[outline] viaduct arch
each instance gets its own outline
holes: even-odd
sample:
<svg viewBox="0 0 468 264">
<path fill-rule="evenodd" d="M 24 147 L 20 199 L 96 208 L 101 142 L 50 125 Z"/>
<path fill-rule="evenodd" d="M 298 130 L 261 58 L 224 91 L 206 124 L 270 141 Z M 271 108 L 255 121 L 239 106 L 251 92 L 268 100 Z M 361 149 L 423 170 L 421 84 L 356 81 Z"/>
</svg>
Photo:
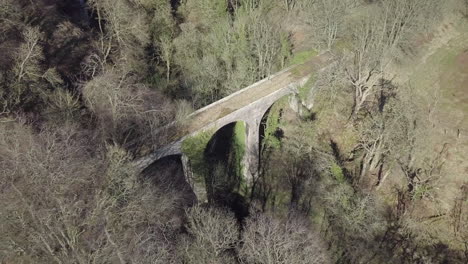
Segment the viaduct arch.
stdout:
<svg viewBox="0 0 468 264">
<path fill-rule="evenodd" d="M 207 198 L 205 186 L 194 179 L 189 158 L 182 152 L 182 143 L 187 139 L 206 131 L 217 131 L 229 124 L 241 121 L 246 123 L 246 132 L 245 153 L 242 163 L 244 170 L 244 179 L 247 183 L 251 183 L 258 173 L 260 154 L 260 127 L 262 119 L 273 104 L 284 96 L 298 93 L 298 88 L 302 86 L 308 81 L 312 74 L 321 70 L 331 63 L 332 57 L 330 53 L 324 53 L 303 64 L 294 66 L 286 69 L 239 91 L 232 94 L 196 111 L 187 117 L 187 123 L 181 135 L 175 135 L 173 140 L 168 144 L 159 148 L 148 155 L 140 158 L 135 161 L 134 165 L 141 171 L 160 159 L 169 156 L 180 155 L 182 161 L 185 178 L 192 188 L 199 201 L 204 202 Z M 176 133 L 176 124 L 172 123 L 161 129 L 168 133 Z"/>
</svg>

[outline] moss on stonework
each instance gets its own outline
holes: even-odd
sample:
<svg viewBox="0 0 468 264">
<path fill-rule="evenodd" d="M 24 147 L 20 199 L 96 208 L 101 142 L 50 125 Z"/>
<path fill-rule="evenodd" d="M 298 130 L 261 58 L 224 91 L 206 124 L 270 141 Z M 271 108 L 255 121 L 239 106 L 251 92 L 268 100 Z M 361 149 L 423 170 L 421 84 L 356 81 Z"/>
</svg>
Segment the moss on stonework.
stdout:
<svg viewBox="0 0 468 264">
<path fill-rule="evenodd" d="M 204 176 L 208 171 L 208 167 L 205 161 L 204 152 L 210 140 L 214 134 L 214 130 L 208 130 L 199 133 L 193 136 L 186 138 L 182 143 L 182 152 L 187 156 L 190 161 L 194 175 L 195 181 L 200 182 L 204 180 Z"/>
<path fill-rule="evenodd" d="M 225 168 L 221 169 L 223 171 L 214 174 L 220 174 L 216 180 L 218 183 L 230 185 L 235 188 L 231 190 L 238 193 L 243 196 L 249 193 L 247 183 L 244 178 L 244 170 L 243 161 L 246 150 L 246 126 L 244 122 L 238 122 L 234 124 L 231 142 L 231 148 L 228 160 Z M 182 152 L 187 156 L 190 161 L 195 181 L 201 183 L 205 184 L 205 179 L 210 176 L 210 170 L 212 174 L 214 165 L 206 161 L 205 152 L 209 142 L 217 131 L 211 129 L 186 138 L 182 143 Z M 236 183 L 232 182 L 232 179 L 236 179 Z M 211 182 L 213 179 L 207 181 Z"/>
<path fill-rule="evenodd" d="M 312 74 L 305 84 L 299 87 L 298 90 L 298 95 L 301 101 L 306 101 L 308 96 L 309 96 L 309 93 L 314 85 L 317 79 L 315 74 Z"/>
<path fill-rule="evenodd" d="M 248 187 L 244 177 L 244 169 L 243 162 L 244 156 L 246 152 L 246 126 L 244 122 L 237 122 L 234 127 L 234 130 L 232 142 L 232 150 L 234 159 L 233 163 L 235 175 L 239 182 L 238 188 L 237 192 L 243 196 L 248 194 Z"/>
<path fill-rule="evenodd" d="M 277 149 L 281 146 L 281 141 L 276 135 L 277 130 L 279 129 L 281 116 L 281 111 L 287 103 L 287 97 L 283 97 L 274 104 L 273 105 L 270 110 L 265 124 L 264 136 L 262 144 L 262 149 L 269 147 Z"/>
</svg>

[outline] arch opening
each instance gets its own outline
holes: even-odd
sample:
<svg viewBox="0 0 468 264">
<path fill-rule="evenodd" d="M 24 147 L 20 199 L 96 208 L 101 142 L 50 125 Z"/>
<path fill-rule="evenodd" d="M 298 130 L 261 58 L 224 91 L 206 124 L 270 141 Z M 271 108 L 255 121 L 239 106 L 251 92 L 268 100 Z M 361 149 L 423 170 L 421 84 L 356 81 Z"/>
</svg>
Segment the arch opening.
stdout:
<svg viewBox="0 0 468 264">
<path fill-rule="evenodd" d="M 262 117 L 260 124 L 259 140 L 260 158 L 260 163 L 262 160 L 262 156 L 265 156 L 269 148 L 279 148 L 282 140 L 284 136 L 284 132 L 280 125 L 282 119 L 284 114 L 284 108 L 288 106 L 288 99 L 290 95 L 285 95 L 273 103 L 265 112 Z"/>
<path fill-rule="evenodd" d="M 272 166 L 272 162 L 281 162 L 281 159 L 275 158 L 272 159 L 272 155 L 282 151 L 278 151 L 281 147 L 282 141 L 284 137 L 284 131 L 281 125 L 282 121 L 290 115 L 290 111 L 286 111 L 286 108 L 289 107 L 289 95 L 285 95 L 276 101 L 266 110 L 261 119 L 259 130 L 259 161 L 258 178 L 252 192 L 252 198 L 260 202 L 259 204 L 264 211 L 270 203 L 275 203 L 283 198 L 277 197 L 277 190 L 281 184 L 277 183 L 277 174 L 282 174 L 282 171 L 272 170 L 275 166 Z"/>
<path fill-rule="evenodd" d="M 211 138 L 207 144 L 203 154 L 206 167 L 205 181 L 207 190 L 208 201 L 215 205 L 230 208 L 235 214 L 240 221 L 248 215 L 248 208 L 245 197 L 248 192 L 244 176 L 244 160 L 246 152 L 246 143 L 247 135 L 246 124 L 242 121 L 232 123 L 228 124 L 219 129 Z"/>
<path fill-rule="evenodd" d="M 183 203 L 188 206 L 193 205 L 196 201 L 196 197 L 191 186 L 187 181 L 184 174 L 183 166 L 181 158 L 181 155 L 169 155 L 157 160 L 147 167 L 141 172 L 141 175 L 144 180 L 148 180 L 152 185 L 160 187 L 164 189 L 168 189 L 173 190 L 183 195 Z"/>
</svg>

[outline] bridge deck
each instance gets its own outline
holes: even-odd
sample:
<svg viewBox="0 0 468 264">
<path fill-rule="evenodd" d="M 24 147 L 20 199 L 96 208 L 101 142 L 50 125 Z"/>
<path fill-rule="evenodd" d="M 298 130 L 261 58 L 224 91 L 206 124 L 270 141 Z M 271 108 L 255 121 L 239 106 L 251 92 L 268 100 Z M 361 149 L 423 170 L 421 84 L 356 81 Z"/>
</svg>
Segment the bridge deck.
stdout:
<svg viewBox="0 0 468 264">
<path fill-rule="evenodd" d="M 215 102 L 196 111 L 189 116 L 183 127 L 179 127 L 177 134 L 172 134 L 169 141 L 175 141 L 183 136 L 199 130 L 204 127 L 233 112 L 259 100 L 264 97 L 288 86 L 289 84 L 297 82 L 307 76 L 319 70 L 328 64 L 331 59 L 329 52 L 315 57 L 308 61 L 302 64 L 293 66 L 256 83 Z"/>
</svg>

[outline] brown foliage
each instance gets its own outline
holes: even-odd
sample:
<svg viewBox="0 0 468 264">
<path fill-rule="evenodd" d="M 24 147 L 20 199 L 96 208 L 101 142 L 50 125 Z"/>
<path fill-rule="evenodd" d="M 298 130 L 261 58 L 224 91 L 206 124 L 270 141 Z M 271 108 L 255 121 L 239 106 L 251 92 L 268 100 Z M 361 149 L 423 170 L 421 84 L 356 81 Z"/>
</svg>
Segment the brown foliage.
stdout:
<svg viewBox="0 0 468 264">
<path fill-rule="evenodd" d="M 259 215 L 248 219 L 242 238 L 242 242 L 239 252 L 241 263 L 263 263 L 267 264 L 278 263 L 286 264 L 319 263 L 328 263 L 328 259 L 317 235 L 310 231 L 304 221 L 298 216 L 292 216 L 287 219 L 281 220 L 269 215 Z"/>
<path fill-rule="evenodd" d="M 2 168 L 0 175 L 1 202 L 0 227 L 2 235 L 0 242 L 1 261 L 44 263 L 91 263 L 114 262 L 126 263 L 131 260 L 140 263 L 167 263 L 169 246 L 163 235 L 172 233 L 178 222 L 174 215 L 177 208 L 177 195 L 167 196 L 156 187 L 137 179 L 133 169 L 128 163 L 130 158 L 126 152 L 115 146 L 101 147 L 93 140 L 92 134 L 81 132 L 73 128 L 64 128 L 57 131 L 43 130 L 36 136 L 26 126 L 14 123 L 9 125 L 2 125 L 0 137 L 0 164 Z"/>
</svg>

